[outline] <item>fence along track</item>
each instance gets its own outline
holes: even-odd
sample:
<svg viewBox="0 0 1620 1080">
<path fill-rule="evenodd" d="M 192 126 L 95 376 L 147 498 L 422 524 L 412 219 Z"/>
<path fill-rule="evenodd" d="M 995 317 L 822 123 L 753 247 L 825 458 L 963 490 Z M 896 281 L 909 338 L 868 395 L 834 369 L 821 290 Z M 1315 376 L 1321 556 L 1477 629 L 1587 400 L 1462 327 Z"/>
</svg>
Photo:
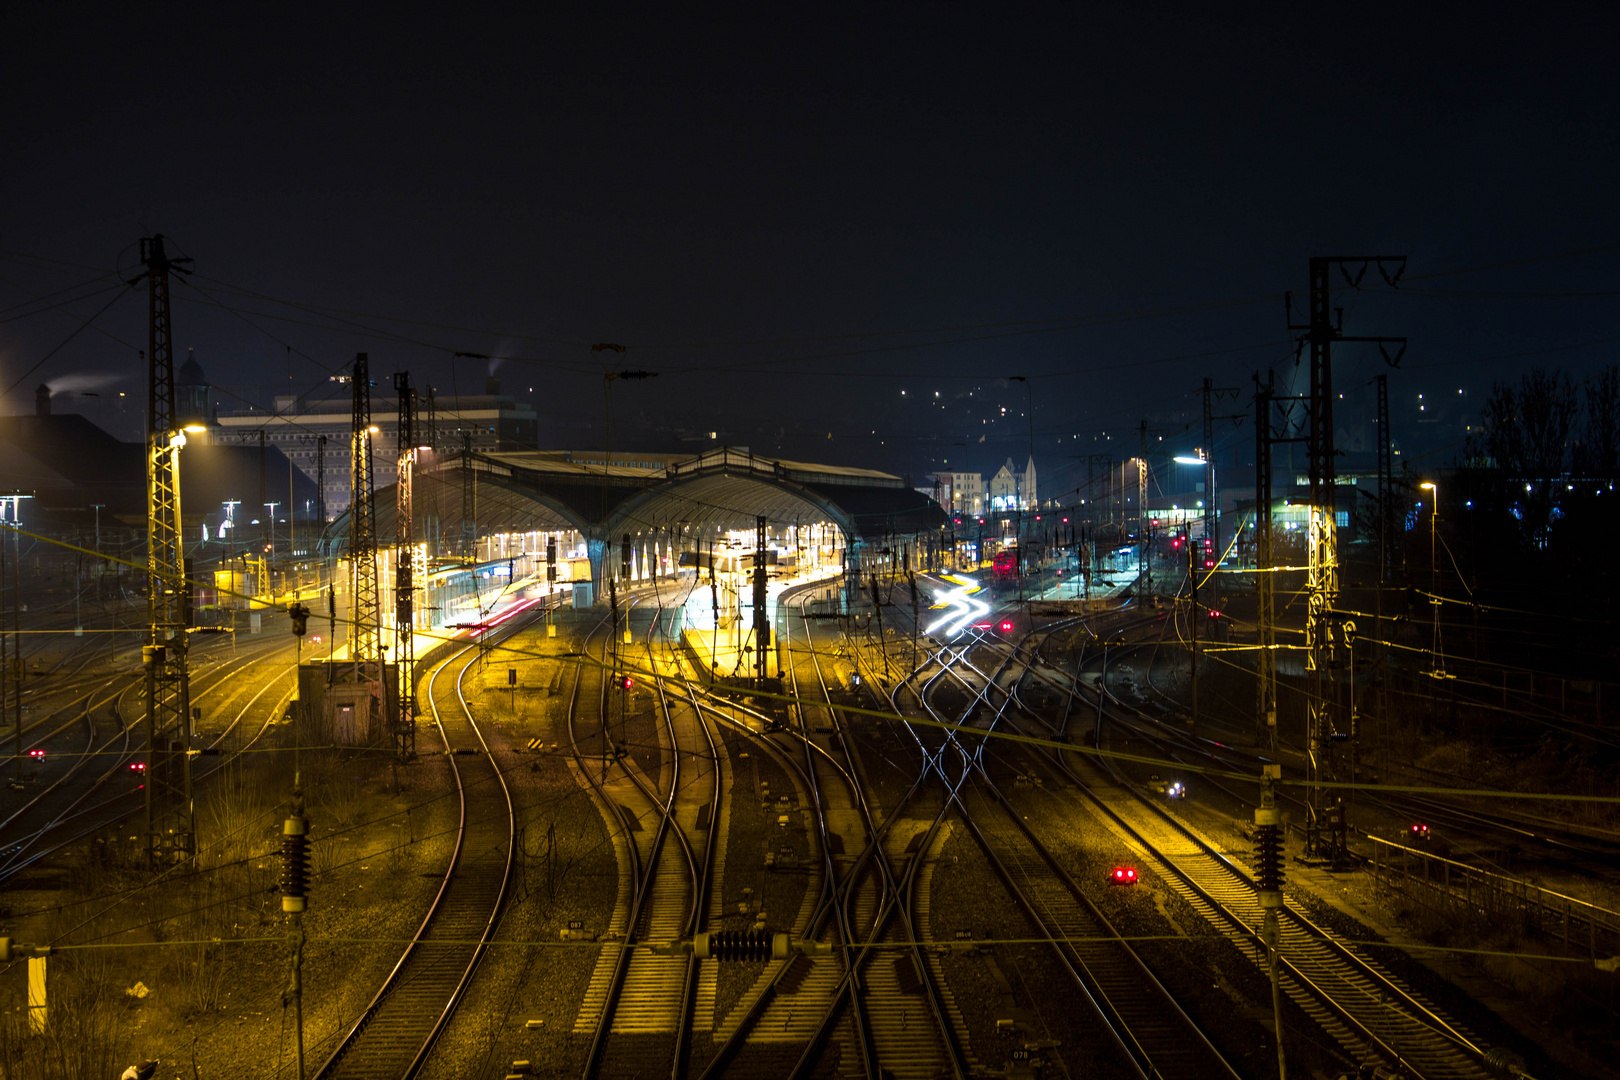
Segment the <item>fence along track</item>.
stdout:
<svg viewBox="0 0 1620 1080">
<path fill-rule="evenodd" d="M 436 898 L 407 949 L 371 1003 L 316 1073 L 317 1080 L 407 1080 L 418 1072 L 456 1006 L 481 957 L 504 904 L 510 880 L 515 843 L 515 817 L 509 788 L 466 702 L 461 682 L 478 655 L 475 644 L 444 660 L 428 679 L 427 697 L 456 781 L 460 812 L 456 846 Z M 453 662 L 473 652 L 457 673 L 454 691 L 462 719 L 445 722 L 434 689 L 438 678 Z M 469 771 L 487 769 L 497 783 L 464 775 L 462 761 Z"/>
</svg>

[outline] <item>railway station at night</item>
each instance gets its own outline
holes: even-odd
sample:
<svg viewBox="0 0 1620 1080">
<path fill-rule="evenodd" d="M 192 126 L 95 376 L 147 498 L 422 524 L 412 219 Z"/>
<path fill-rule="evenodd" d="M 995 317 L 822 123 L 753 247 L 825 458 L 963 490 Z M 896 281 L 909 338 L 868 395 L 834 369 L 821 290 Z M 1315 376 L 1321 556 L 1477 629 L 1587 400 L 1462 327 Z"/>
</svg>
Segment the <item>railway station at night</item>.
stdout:
<svg viewBox="0 0 1620 1080">
<path fill-rule="evenodd" d="M 1427 9 L 881 5 L 864 9 L 517 8 L 260 10 L 249 25 L 164 6 L 8 9 L 8 139 L 0 202 L 0 1080 L 1602 1080 L 1620 1069 L 1620 359 L 1615 350 L 1620 16 L 1603 7 Z"/>
</svg>

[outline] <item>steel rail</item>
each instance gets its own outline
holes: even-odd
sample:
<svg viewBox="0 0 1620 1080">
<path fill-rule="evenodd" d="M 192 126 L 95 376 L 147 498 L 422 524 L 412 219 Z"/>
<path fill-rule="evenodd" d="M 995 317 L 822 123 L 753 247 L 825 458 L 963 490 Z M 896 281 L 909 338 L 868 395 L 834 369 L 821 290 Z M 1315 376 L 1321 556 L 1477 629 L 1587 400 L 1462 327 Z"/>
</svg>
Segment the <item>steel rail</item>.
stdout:
<svg viewBox="0 0 1620 1080">
<path fill-rule="evenodd" d="M 122 720 L 118 703 L 125 695 L 142 687 L 134 681 L 112 697 L 114 716 L 120 720 L 120 729 L 98 748 L 82 756 L 69 771 L 9 819 L 11 821 L 63 784 L 72 779 L 94 758 L 102 755 L 116 742 L 122 742 L 122 749 L 113 752 L 113 762 L 108 768 L 43 826 L 10 842 L 6 863 L 0 867 L 0 884 L 47 857 L 138 811 L 140 807 L 131 807 L 61 839 L 23 858 L 29 847 L 70 821 L 137 795 L 139 786 L 82 809 L 82 804 L 113 777 L 122 774 L 124 764 L 139 752 L 129 745 L 136 724 Z M 208 770 L 194 773 L 194 783 L 208 778 L 257 742 L 279 711 L 279 702 L 249 742 Z M 285 675 L 277 677 L 255 694 L 220 735 L 207 747 L 213 750 L 238 723 L 255 701 Z M 229 673 L 224 673 L 209 691 L 224 684 Z M 292 693 L 290 689 L 280 702 L 288 700 Z"/>
<path fill-rule="evenodd" d="M 320 1080 L 408 1080 L 420 1070 L 460 1000 L 493 934 L 508 892 L 515 849 L 515 815 L 510 790 L 465 699 L 461 681 L 488 642 L 475 642 L 446 657 L 429 675 L 426 695 L 456 783 L 458 814 L 456 845 L 433 901 L 407 947 L 362 1013 L 347 1029 L 313 1077 Z M 490 767 L 505 805 L 506 838 L 504 858 L 494 855 L 498 865 L 468 865 L 468 786 L 458 762 L 457 748 L 445 726 L 434 688 L 438 678 L 451 664 L 470 653 L 475 653 L 458 671 L 454 692 L 484 760 Z M 543 606 L 501 628 L 508 635 L 543 613 Z M 488 862 L 498 847 L 473 853 Z M 437 946 L 432 937 L 442 930 L 448 943 Z M 464 944 L 476 933 L 476 944 Z M 470 824 L 487 824 L 476 817 Z"/>
</svg>

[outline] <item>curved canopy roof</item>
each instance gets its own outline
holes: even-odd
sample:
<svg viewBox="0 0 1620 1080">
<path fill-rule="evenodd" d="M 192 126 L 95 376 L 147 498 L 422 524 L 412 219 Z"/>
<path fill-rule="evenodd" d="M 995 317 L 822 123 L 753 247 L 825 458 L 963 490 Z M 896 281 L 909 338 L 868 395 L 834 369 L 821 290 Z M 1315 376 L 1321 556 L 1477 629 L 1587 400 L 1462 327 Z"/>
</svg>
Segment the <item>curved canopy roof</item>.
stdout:
<svg viewBox="0 0 1620 1080">
<path fill-rule="evenodd" d="M 906 486 L 900 478 L 871 470 L 780 461 L 722 449 L 655 471 L 599 465 L 588 466 L 534 453 L 487 453 L 471 455 L 471 467 L 476 477 L 475 519 L 478 533 L 574 530 L 603 538 L 684 524 L 700 530 L 753 528 L 759 515 L 778 525 L 829 521 L 854 538 L 918 532 L 943 525 L 945 514 L 931 498 Z M 441 536 L 457 535 L 461 528 L 466 467 L 458 456 L 417 475 L 413 495 L 419 535 L 427 518 L 437 518 Z M 395 488 L 391 485 L 375 493 L 377 535 L 384 540 L 397 534 Z M 341 543 L 348 535 L 348 512 L 333 522 L 327 540 Z"/>
</svg>

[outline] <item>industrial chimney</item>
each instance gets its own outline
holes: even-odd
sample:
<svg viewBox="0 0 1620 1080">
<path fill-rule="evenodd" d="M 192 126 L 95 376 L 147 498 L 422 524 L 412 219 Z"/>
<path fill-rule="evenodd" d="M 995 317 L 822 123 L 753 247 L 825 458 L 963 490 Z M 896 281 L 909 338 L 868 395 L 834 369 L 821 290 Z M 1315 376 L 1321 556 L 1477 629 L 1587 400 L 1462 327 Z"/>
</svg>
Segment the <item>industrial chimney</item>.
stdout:
<svg viewBox="0 0 1620 1080">
<path fill-rule="evenodd" d="M 36 416 L 48 416 L 52 415 L 51 398 L 51 390 L 48 384 L 41 384 L 36 390 Z"/>
</svg>

